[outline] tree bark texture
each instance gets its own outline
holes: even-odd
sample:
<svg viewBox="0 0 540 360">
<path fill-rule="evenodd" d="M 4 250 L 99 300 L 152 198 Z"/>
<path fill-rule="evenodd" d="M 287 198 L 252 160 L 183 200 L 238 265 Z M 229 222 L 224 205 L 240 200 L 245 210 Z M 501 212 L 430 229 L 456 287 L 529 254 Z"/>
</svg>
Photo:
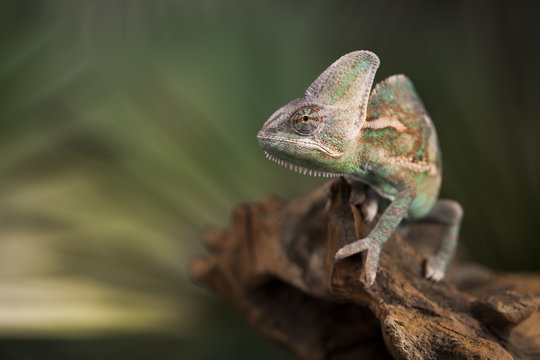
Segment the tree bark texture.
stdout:
<svg viewBox="0 0 540 360">
<path fill-rule="evenodd" d="M 303 196 L 288 202 L 270 196 L 255 204 L 240 205 L 235 209 L 231 225 L 227 230 L 209 229 L 204 236 L 210 255 L 193 260 L 190 269 L 191 276 L 219 293 L 232 302 L 244 317 L 267 338 L 286 347 L 305 359 L 540 359 L 540 315 L 537 310 L 540 292 L 540 276 L 536 274 L 520 274 L 496 273 L 480 266 L 455 261 L 442 281 L 435 283 L 424 278 L 426 244 L 436 237 L 437 225 L 416 225 L 409 230 L 405 240 L 397 231 L 387 242 L 382 250 L 375 284 L 368 288 L 363 277 L 363 255 L 359 254 L 339 262 L 333 261 L 337 249 L 367 235 L 379 217 L 368 223 L 364 221 L 360 207 L 363 198 L 362 189 L 351 185 L 345 178 L 338 178 Z"/>
</svg>

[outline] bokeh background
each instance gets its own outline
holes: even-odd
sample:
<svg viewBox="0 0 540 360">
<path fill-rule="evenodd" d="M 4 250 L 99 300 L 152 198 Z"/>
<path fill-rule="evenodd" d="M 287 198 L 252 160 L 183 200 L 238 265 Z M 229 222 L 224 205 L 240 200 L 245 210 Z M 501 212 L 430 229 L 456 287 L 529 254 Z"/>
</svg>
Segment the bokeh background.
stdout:
<svg viewBox="0 0 540 360">
<path fill-rule="evenodd" d="M 443 152 L 444 172 L 442 196 L 461 201 L 466 211 L 460 245 L 473 260 L 500 270 L 539 271 L 540 136 L 540 37 L 539 6 L 532 2 L 455 1 L 451 2 L 186 0 L 180 1 L 0 1 L 0 359 L 116 359 L 120 358 L 199 359 L 230 358 L 286 359 L 294 357 L 266 341 L 247 325 L 222 298 L 192 283 L 185 272 L 190 258 L 204 252 L 199 233 L 208 224 L 226 225 L 234 205 L 274 194 L 288 198 L 303 193 L 324 180 L 301 176 L 265 160 L 254 136 L 271 112 L 299 95 L 322 70 L 345 52 L 366 48 L 378 54 L 382 62 L 375 81 L 396 73 L 406 73 L 413 81 L 437 127 Z"/>
</svg>

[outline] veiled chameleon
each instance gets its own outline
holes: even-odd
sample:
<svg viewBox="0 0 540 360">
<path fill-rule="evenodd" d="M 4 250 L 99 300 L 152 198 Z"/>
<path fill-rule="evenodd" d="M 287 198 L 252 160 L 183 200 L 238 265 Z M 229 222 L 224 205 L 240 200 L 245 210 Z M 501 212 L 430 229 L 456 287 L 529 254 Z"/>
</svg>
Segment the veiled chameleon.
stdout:
<svg viewBox="0 0 540 360">
<path fill-rule="evenodd" d="M 327 176 L 352 175 L 360 181 L 371 185 L 382 195 L 390 199 L 390 203 L 369 235 L 341 248 L 334 257 L 338 260 L 366 250 L 365 272 L 368 284 L 374 284 L 381 248 L 403 219 L 427 219 L 445 224 L 445 229 L 438 251 L 426 261 L 426 277 L 436 280 L 441 279 L 455 251 L 462 212 L 460 205 L 452 200 L 437 200 L 441 181 L 441 158 L 435 129 L 422 103 L 409 79 L 403 75 L 391 76 L 370 90 L 379 62 L 378 56 L 368 51 L 355 51 L 341 57 L 320 75 L 309 87 L 302 98 L 293 100 L 275 112 L 266 122 L 256 137 L 268 158 L 292 169 L 312 175 Z"/>
</svg>

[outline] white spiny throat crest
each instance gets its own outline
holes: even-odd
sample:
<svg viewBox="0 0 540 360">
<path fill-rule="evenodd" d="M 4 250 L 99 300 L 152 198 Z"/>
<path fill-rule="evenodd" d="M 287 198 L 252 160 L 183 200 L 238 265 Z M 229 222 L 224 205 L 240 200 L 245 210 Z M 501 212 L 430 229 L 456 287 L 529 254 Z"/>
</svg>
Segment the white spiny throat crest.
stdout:
<svg viewBox="0 0 540 360">
<path fill-rule="evenodd" d="M 266 158 L 275 162 L 284 167 L 289 167 L 289 169 L 305 175 L 307 174 L 312 176 L 329 177 L 337 177 L 343 175 L 341 174 L 309 169 L 292 163 L 285 160 L 279 158 L 271 154 L 264 150 Z"/>
</svg>

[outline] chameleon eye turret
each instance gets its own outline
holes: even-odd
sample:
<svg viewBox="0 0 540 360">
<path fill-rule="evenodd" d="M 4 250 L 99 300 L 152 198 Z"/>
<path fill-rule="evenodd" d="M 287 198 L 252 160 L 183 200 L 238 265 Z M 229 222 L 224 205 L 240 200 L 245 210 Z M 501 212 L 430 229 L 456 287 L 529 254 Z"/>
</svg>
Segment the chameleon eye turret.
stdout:
<svg viewBox="0 0 540 360">
<path fill-rule="evenodd" d="M 437 200 L 442 173 L 439 147 L 435 128 L 411 81 L 403 75 L 391 76 L 371 89 L 375 73 L 379 65 L 379 59 L 374 53 L 367 51 L 355 51 L 341 57 L 322 73 L 308 88 L 302 98 L 293 100 L 274 113 L 265 124 L 257 136 L 259 143 L 264 150 L 267 158 L 304 174 L 328 176 L 351 175 L 352 179 L 368 184 L 378 193 L 391 200 L 367 238 L 359 239 L 341 248 L 335 255 L 335 262 L 360 252 L 365 254 L 364 273 L 367 285 L 372 285 L 375 281 L 381 248 L 396 229 L 402 220 L 439 222 L 444 225 L 439 248 L 426 262 L 425 276 L 436 281 L 441 279 L 454 254 L 463 210 L 457 202 L 449 200 Z"/>
<path fill-rule="evenodd" d="M 312 135 L 317 132 L 320 126 L 320 119 L 316 109 L 312 108 L 303 108 L 294 113 L 291 118 L 291 125 L 294 131 L 301 135 Z"/>
</svg>

